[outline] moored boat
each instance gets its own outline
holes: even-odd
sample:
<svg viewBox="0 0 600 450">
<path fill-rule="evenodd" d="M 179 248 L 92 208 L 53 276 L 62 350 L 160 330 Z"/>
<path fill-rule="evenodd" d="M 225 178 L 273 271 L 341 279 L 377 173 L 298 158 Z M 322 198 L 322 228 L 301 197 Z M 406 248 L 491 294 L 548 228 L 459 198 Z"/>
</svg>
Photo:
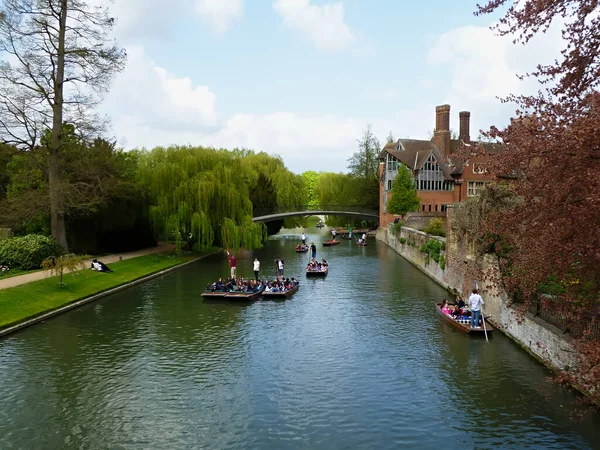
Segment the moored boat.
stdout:
<svg viewBox="0 0 600 450">
<path fill-rule="evenodd" d="M 314 270 L 306 269 L 306 275 L 307 277 L 312 276 L 326 276 L 328 272 L 328 267 L 323 268 L 325 269 L 318 270 Z"/>
<path fill-rule="evenodd" d="M 299 289 L 299 283 L 296 283 L 292 288 L 286 291 L 268 292 L 266 292 L 266 291 L 262 293 L 263 299 L 268 298 L 287 298 L 291 296 L 296 293 Z"/>
<path fill-rule="evenodd" d="M 452 326 L 458 329 L 463 332 L 473 334 L 484 335 L 486 330 L 489 333 L 493 331 L 493 329 L 487 321 L 485 322 L 485 331 L 483 327 L 477 328 L 470 328 L 470 317 L 464 316 L 458 319 L 454 319 L 451 315 L 446 314 L 441 311 L 441 307 L 442 303 L 440 302 L 435 305 L 436 310 L 444 319 L 447 322 Z M 454 306 L 454 304 L 449 303 L 448 306 Z M 488 316 L 484 317 L 487 320 Z"/>
<path fill-rule="evenodd" d="M 332 246 L 340 244 L 340 241 L 334 240 L 329 240 L 331 241 L 322 242 L 322 245 L 325 246 Z"/>
</svg>

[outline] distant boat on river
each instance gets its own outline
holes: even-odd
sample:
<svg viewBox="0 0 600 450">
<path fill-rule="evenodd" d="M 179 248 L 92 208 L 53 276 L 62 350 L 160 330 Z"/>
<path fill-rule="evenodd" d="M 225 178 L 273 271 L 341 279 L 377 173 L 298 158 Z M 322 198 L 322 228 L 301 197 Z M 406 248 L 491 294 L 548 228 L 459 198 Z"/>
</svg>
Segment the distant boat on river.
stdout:
<svg viewBox="0 0 600 450">
<path fill-rule="evenodd" d="M 322 243 L 323 246 L 332 246 L 340 244 L 340 241 L 335 240 L 331 240 Z"/>
</svg>

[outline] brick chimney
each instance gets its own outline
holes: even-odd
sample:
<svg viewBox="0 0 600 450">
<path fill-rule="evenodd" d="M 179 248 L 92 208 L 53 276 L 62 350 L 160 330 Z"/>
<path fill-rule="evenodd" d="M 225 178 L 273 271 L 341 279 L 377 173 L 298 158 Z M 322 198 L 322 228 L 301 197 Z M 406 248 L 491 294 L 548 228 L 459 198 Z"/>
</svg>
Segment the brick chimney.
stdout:
<svg viewBox="0 0 600 450">
<path fill-rule="evenodd" d="M 443 156 L 447 156 L 450 152 L 450 105 L 444 105 L 436 106 L 436 127 L 434 132 L 433 141 L 436 146 L 442 155 Z"/>
<path fill-rule="evenodd" d="M 466 143 L 470 143 L 470 112 L 466 111 L 460 111 L 459 114 L 460 126 L 459 139 Z"/>
</svg>

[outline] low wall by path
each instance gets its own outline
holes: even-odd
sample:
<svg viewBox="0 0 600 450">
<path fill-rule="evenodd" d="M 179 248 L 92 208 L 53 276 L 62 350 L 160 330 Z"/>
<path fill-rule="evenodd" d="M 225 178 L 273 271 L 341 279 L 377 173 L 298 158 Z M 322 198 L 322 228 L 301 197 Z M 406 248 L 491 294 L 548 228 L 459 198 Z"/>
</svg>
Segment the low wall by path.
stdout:
<svg viewBox="0 0 600 450">
<path fill-rule="evenodd" d="M 482 280 L 478 287 L 485 303 L 484 310 L 486 315 L 491 315 L 490 322 L 500 331 L 510 337 L 536 358 L 552 369 L 563 369 L 575 366 L 576 360 L 570 337 L 565 335 L 557 328 L 541 319 L 528 314 L 518 319 L 515 311 L 509 306 L 507 293 L 495 286 Z M 466 301 L 469 292 L 478 277 L 476 273 L 488 272 L 497 275 L 499 270 L 497 260 L 491 255 L 487 255 L 481 260 L 477 260 L 470 254 L 468 246 L 453 240 L 451 235 L 446 247 L 446 266 L 444 271 L 433 259 L 425 265 L 425 254 L 419 251 L 419 247 L 432 238 L 445 242 L 445 238 L 433 237 L 414 229 L 403 227 L 399 235 L 395 234 L 391 225 L 387 228 L 381 228 L 377 230 L 376 238 L 385 243 L 447 290 L 461 294 Z M 406 242 L 402 244 L 400 238 L 404 238 Z"/>
</svg>

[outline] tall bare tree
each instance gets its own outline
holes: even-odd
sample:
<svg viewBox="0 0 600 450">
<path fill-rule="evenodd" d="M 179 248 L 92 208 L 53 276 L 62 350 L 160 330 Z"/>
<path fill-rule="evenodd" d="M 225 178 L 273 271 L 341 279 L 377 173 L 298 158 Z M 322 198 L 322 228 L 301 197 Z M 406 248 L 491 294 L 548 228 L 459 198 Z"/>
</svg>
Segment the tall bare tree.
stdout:
<svg viewBox="0 0 600 450">
<path fill-rule="evenodd" d="M 100 133 L 105 123 L 93 110 L 107 90 L 114 74 L 123 69 L 126 57 L 125 51 L 117 47 L 110 35 L 115 20 L 110 15 L 107 7 L 83 0 L 4 0 L 0 15 L 0 51 L 4 59 L 0 63 L 0 139 L 5 143 L 14 145 L 23 151 L 30 151 L 39 145 L 44 132 L 49 129 L 51 133 L 47 148 L 48 157 L 42 168 L 48 178 L 52 233 L 64 251 L 68 250 L 65 227 L 65 216 L 63 204 L 63 194 L 68 187 L 61 181 L 61 149 L 63 145 L 63 122 L 72 123 L 78 132 L 90 135 Z"/>
</svg>

